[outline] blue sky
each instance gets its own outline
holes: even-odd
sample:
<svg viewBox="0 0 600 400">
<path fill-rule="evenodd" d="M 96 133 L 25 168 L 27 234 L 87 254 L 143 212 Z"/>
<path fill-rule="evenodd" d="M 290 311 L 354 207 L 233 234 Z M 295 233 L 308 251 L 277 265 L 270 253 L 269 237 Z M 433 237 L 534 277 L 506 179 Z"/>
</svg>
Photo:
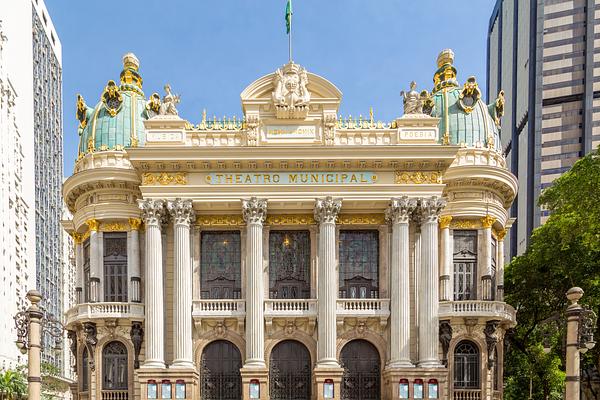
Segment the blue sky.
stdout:
<svg viewBox="0 0 600 400">
<path fill-rule="evenodd" d="M 194 123 L 201 121 L 202 110 L 206 108 L 208 116 L 241 116 L 240 92 L 255 79 L 273 71 L 287 62 L 288 46 L 284 16 L 286 0 L 202 0 L 194 1 L 122 0 L 85 1 L 45 0 L 63 46 L 64 152 L 66 177 L 72 173 L 78 140 L 75 113 L 76 94 L 81 93 L 89 104 L 96 104 L 108 79 L 119 80 L 122 54 L 132 51 L 139 57 L 146 96 L 156 91 L 163 94 L 162 86 L 168 82 L 182 99 L 179 109 L 180 116 Z M 436 56 L 443 48 L 453 48 L 461 83 L 474 74 L 485 92 L 486 47 L 487 25 L 495 0 L 325 0 L 293 0 L 293 61 L 333 82 L 344 93 L 340 111 L 345 116 L 368 115 L 371 106 L 376 120 L 390 121 L 402 113 L 402 102 L 399 92 L 407 88 L 410 81 L 415 80 L 420 88 L 431 89 Z"/>
</svg>

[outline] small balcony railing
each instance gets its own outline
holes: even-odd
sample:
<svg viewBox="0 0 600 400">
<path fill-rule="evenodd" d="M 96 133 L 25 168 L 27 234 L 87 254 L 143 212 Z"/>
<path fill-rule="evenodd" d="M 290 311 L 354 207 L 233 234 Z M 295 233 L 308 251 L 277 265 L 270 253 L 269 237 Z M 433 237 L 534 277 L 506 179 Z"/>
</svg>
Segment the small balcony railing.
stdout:
<svg viewBox="0 0 600 400">
<path fill-rule="evenodd" d="M 346 299 L 337 299 L 337 309 L 336 311 L 338 323 L 342 322 L 344 318 L 350 317 L 369 318 L 378 318 L 382 326 L 387 325 L 387 320 L 390 314 L 390 303 L 389 299 L 369 298 L 360 299 L 352 298 Z"/>
<path fill-rule="evenodd" d="M 481 390 L 465 389 L 454 389 L 453 392 L 453 400 L 481 400 L 482 398 L 481 394 Z"/>
<path fill-rule="evenodd" d="M 264 316 L 268 331 L 272 328 L 272 323 L 274 318 L 303 318 L 308 319 L 309 327 L 314 328 L 317 315 L 317 299 L 266 299 L 264 303 Z"/>
<path fill-rule="evenodd" d="M 128 400 L 129 398 L 129 394 L 128 390 L 102 390 L 101 393 L 101 399 L 104 400 Z"/>
<path fill-rule="evenodd" d="M 516 323 L 516 312 L 513 307 L 506 303 L 497 301 L 471 300 L 466 300 L 462 301 L 448 301 L 440 302 L 439 309 L 439 318 L 466 317 L 479 317 L 487 319 L 495 319 L 512 324 Z"/>
<path fill-rule="evenodd" d="M 193 301 L 192 310 L 192 316 L 198 329 L 202 324 L 202 320 L 215 320 L 236 319 L 239 327 L 243 329 L 246 312 L 245 307 L 245 300 L 241 299 L 197 299 Z"/>
<path fill-rule="evenodd" d="M 97 319 L 106 319 L 127 318 L 139 320 L 143 320 L 145 315 L 144 312 L 144 305 L 139 303 L 124 303 L 117 302 L 113 303 L 85 303 L 76 305 L 66 312 L 67 326 L 75 322 L 91 321 Z"/>
</svg>

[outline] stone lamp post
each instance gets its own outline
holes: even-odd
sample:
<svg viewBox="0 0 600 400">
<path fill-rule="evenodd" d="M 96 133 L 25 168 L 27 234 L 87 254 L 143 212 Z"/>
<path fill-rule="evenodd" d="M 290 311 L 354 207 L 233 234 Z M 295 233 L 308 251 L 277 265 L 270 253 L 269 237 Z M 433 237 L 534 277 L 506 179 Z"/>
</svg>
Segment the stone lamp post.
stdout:
<svg viewBox="0 0 600 400">
<path fill-rule="evenodd" d="M 27 298 L 31 304 L 27 310 L 17 313 L 14 317 L 17 333 L 17 337 L 16 344 L 22 354 L 28 353 L 28 399 L 33 400 L 41 400 L 41 359 L 42 333 L 47 333 L 56 339 L 59 344 L 62 342 L 62 335 L 65 327 L 58 321 L 52 318 L 48 318 L 39 305 L 42 299 L 42 295 L 37 290 L 32 290 L 27 293 Z"/>
</svg>

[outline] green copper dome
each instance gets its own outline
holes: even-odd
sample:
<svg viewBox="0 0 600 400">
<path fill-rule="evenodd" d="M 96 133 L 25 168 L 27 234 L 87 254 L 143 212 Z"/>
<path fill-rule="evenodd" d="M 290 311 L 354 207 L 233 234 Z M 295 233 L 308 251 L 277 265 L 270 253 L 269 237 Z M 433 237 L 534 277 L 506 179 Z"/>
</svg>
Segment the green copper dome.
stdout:
<svg viewBox="0 0 600 400">
<path fill-rule="evenodd" d="M 146 100 L 142 89 L 142 79 L 138 72 L 139 62 L 133 54 L 129 53 L 123 57 L 124 68 L 120 77 L 121 85 L 117 85 L 114 81 L 109 80 L 101 96 L 100 102 L 93 108 L 87 106 L 82 97 L 78 94 L 77 105 L 77 117 L 80 123 L 78 131 L 80 138 L 78 151 L 80 159 L 87 153 L 111 150 L 121 150 L 126 147 L 133 147 L 145 144 L 145 137 L 143 121 L 147 119 Z"/>
<path fill-rule="evenodd" d="M 431 112 L 431 116 L 440 118 L 439 129 L 441 139 L 444 144 L 462 145 L 468 147 L 485 147 L 501 151 L 502 147 L 500 139 L 500 118 L 503 113 L 504 101 L 503 92 L 499 93 L 498 97 L 492 105 L 486 105 L 481 99 L 481 93 L 474 77 L 470 77 L 461 89 L 456 79 L 456 69 L 452 64 L 455 56 L 451 50 L 443 50 L 438 57 L 438 69 L 434 76 L 434 88 L 428 103 Z"/>
</svg>

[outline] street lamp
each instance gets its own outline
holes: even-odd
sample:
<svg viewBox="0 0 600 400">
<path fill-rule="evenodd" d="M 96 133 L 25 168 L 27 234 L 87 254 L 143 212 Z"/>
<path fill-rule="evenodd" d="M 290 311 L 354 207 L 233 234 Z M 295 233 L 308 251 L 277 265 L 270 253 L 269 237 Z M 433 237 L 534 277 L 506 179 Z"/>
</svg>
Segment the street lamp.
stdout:
<svg viewBox="0 0 600 400">
<path fill-rule="evenodd" d="M 28 353 L 28 399 L 33 400 L 40 400 L 41 396 L 41 363 L 40 356 L 42 343 L 41 339 L 42 333 L 46 333 L 56 339 L 56 344 L 55 348 L 58 352 L 61 347 L 64 325 L 59 321 L 48 316 L 38 305 L 42 301 L 42 296 L 37 290 L 32 290 L 27 293 L 27 298 L 31 304 L 27 310 L 17 313 L 14 317 L 18 339 L 14 342 L 22 354 Z"/>
</svg>

